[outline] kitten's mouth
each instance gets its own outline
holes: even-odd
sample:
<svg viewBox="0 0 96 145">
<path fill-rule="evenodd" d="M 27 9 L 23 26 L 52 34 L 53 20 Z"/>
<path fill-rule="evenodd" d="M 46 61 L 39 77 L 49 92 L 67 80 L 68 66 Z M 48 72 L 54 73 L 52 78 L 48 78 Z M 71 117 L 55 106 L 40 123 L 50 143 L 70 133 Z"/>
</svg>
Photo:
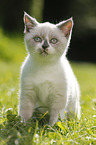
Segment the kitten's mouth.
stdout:
<svg viewBox="0 0 96 145">
<path fill-rule="evenodd" d="M 43 50 L 39 53 L 43 56 L 47 56 L 49 54 L 44 50 Z"/>
</svg>

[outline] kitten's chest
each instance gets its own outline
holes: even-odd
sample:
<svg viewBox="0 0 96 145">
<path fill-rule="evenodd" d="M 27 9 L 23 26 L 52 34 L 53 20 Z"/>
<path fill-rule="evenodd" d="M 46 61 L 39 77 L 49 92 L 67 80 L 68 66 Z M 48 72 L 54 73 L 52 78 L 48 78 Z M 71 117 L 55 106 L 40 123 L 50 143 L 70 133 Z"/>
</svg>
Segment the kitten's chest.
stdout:
<svg viewBox="0 0 96 145">
<path fill-rule="evenodd" d="M 58 67 L 58 63 L 57 65 L 42 67 L 40 67 L 35 70 L 33 66 L 32 70 L 34 71 L 31 72 L 29 77 L 33 78 L 32 79 L 32 83 L 33 81 L 36 85 L 40 85 L 43 86 L 41 85 L 46 84 L 45 87 L 48 83 L 48 85 L 54 83 L 58 82 L 61 78 L 62 76 L 63 78 L 64 73 L 63 75 L 62 67 L 61 69 L 59 65 Z"/>
<path fill-rule="evenodd" d="M 37 95 L 38 105 L 41 106 L 48 106 L 50 99 L 49 101 L 50 96 L 52 96 L 54 94 L 53 87 L 54 86 L 52 82 L 46 81 L 41 84 L 37 85 Z"/>
<path fill-rule="evenodd" d="M 59 87 L 65 85 L 63 84 L 64 82 L 64 78 L 63 71 L 59 68 L 55 66 L 51 67 L 53 68 L 48 67 L 40 69 L 32 74 L 31 77 L 30 81 L 31 80 L 32 80 L 31 83 L 32 83 L 32 87 L 36 87 L 35 88 L 37 95 L 39 103 L 42 102 L 43 104 L 41 105 L 46 105 L 44 104 L 48 105 L 49 100 L 50 96 L 54 96 L 57 90 L 59 91 Z"/>
</svg>

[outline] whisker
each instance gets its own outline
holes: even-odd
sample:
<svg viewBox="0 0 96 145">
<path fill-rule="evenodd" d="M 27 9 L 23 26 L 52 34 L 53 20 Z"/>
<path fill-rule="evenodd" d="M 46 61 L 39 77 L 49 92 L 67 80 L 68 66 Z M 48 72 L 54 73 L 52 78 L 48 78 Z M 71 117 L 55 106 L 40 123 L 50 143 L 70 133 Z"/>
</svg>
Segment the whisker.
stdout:
<svg viewBox="0 0 96 145">
<path fill-rule="evenodd" d="M 60 48 L 59 47 L 59 52 L 62 53 L 63 53 L 64 50 Z"/>
<path fill-rule="evenodd" d="M 35 50 L 31 52 L 33 53 L 32 54 L 36 53 L 40 53 L 39 52 Z"/>
</svg>

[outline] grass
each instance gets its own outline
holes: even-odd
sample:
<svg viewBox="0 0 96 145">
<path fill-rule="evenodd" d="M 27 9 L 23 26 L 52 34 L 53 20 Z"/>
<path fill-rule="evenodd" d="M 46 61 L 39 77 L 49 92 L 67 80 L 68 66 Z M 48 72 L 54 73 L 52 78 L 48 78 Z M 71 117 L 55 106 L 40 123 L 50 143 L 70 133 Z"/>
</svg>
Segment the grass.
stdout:
<svg viewBox="0 0 96 145">
<path fill-rule="evenodd" d="M 42 114 L 38 114 L 38 112 L 35 112 L 32 119 L 28 120 L 26 123 L 22 121 L 21 120 L 20 116 L 18 116 L 18 101 L 19 83 L 20 67 L 24 58 L 26 54 L 25 47 L 24 48 L 23 38 L 17 36 L 11 36 L 5 35 L 0 29 L 0 145 L 55 145 L 78 145 L 76 144 L 85 145 L 95 145 L 96 143 L 96 64 L 80 63 L 72 63 L 72 67 L 78 79 L 81 89 L 81 112 L 82 112 L 80 121 L 76 119 L 77 120 L 70 119 L 70 121 L 66 120 L 62 122 L 59 118 L 59 121 L 52 127 L 48 125 L 48 122 L 47 115 L 43 116 Z"/>
</svg>

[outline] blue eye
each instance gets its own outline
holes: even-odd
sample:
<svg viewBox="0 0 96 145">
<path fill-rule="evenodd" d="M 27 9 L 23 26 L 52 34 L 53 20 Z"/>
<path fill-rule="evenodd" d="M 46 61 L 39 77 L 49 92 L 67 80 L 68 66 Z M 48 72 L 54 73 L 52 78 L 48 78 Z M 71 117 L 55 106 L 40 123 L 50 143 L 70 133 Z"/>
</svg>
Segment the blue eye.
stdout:
<svg viewBox="0 0 96 145">
<path fill-rule="evenodd" d="M 42 42 L 42 39 L 39 37 L 35 37 L 33 38 L 35 42 Z"/>
<path fill-rule="evenodd" d="M 59 41 L 55 38 L 52 38 L 50 41 L 51 43 L 55 44 Z"/>
</svg>

